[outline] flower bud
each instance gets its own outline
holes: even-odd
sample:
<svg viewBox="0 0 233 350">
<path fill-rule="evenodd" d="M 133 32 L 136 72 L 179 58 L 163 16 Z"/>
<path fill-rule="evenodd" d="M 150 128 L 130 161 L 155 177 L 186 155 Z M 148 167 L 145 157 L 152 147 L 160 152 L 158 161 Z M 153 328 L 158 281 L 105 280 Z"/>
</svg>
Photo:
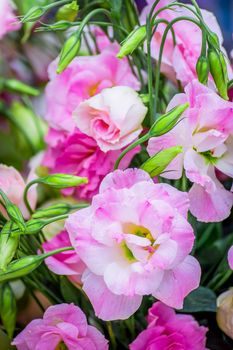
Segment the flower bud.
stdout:
<svg viewBox="0 0 233 350">
<path fill-rule="evenodd" d="M 58 173 L 60 174 L 54 174 L 43 177 L 37 179 L 37 182 L 40 183 L 59 189 L 72 187 L 88 183 L 88 179 L 84 177 L 80 177 L 67 174 L 62 174 Z"/>
<path fill-rule="evenodd" d="M 148 173 L 149 173 L 151 177 L 154 177 L 160 175 L 166 168 L 170 163 L 178 154 L 182 153 L 183 149 L 181 146 L 173 146 L 175 147 L 168 148 L 161 151 L 156 154 L 141 165 L 141 169 L 142 169 Z"/>
<path fill-rule="evenodd" d="M 36 32 L 53 31 L 64 31 L 70 28 L 71 27 L 71 23 L 68 21 L 64 21 L 62 20 L 55 23 L 48 25 L 36 28 Z"/>
<path fill-rule="evenodd" d="M 84 202 L 80 202 L 75 205 L 73 205 L 66 203 L 58 203 L 45 208 L 42 208 L 33 213 L 32 218 L 34 219 L 38 219 L 46 217 L 48 218 L 69 213 L 71 210 L 76 209 L 83 208 L 89 205 L 89 204 Z"/>
<path fill-rule="evenodd" d="M 227 88 L 228 80 L 226 68 L 226 63 L 223 55 L 218 53 L 217 51 L 211 48 L 208 51 L 208 58 L 210 67 L 210 71 L 213 78 L 216 86 L 221 97 L 225 99 L 226 100 L 228 100 L 228 86 Z"/>
<path fill-rule="evenodd" d="M 196 66 L 196 70 L 199 82 L 205 85 L 206 85 L 208 81 L 209 67 L 209 62 L 207 58 L 203 56 L 200 56 L 197 62 Z"/>
<path fill-rule="evenodd" d="M 76 0 L 70 3 L 63 6 L 59 8 L 56 14 L 56 19 L 57 21 L 66 20 L 72 22 L 74 21 L 77 16 L 79 8 L 79 7 Z"/>
<path fill-rule="evenodd" d="M 35 6 L 33 6 L 25 15 L 21 20 L 22 23 L 31 22 L 33 22 L 39 19 L 46 11 L 45 7 Z"/>
<path fill-rule="evenodd" d="M 12 339 L 14 333 L 16 321 L 17 308 L 16 304 L 16 300 L 13 292 L 10 285 L 7 283 L 3 283 L 5 284 L 1 285 L 0 292 L 0 310 L 1 318 L 3 325 L 7 332 L 9 338 Z"/>
<path fill-rule="evenodd" d="M 216 48 L 217 50 L 220 46 L 219 39 L 216 33 L 210 30 L 209 31 L 208 36 L 208 40 L 209 46 L 212 46 Z"/>
<path fill-rule="evenodd" d="M 18 246 L 19 242 L 19 236 L 13 236 L 7 232 L 11 230 L 12 222 L 7 222 L 3 228 L 0 235 L 0 269 L 4 270 L 7 266 L 12 260 L 14 256 Z"/>
<path fill-rule="evenodd" d="M 12 131 L 14 135 L 17 145 L 19 149 L 26 157 L 30 157 L 38 152 L 44 148 L 44 137 L 47 132 L 47 126 L 43 120 L 43 119 L 34 114 L 32 110 L 21 103 L 15 100 L 10 107 L 10 119 L 12 126 Z"/>
<path fill-rule="evenodd" d="M 74 33 L 68 38 L 64 44 L 60 54 L 60 57 L 58 65 L 57 72 L 58 74 L 64 71 L 65 69 L 69 64 L 75 57 L 77 55 L 81 45 L 81 43 L 80 39 L 77 35 L 77 33 Z"/>
<path fill-rule="evenodd" d="M 150 137 L 155 137 L 160 136 L 167 133 L 168 132 L 176 125 L 179 119 L 184 112 L 189 106 L 189 103 L 186 103 L 175 107 L 169 111 L 165 114 L 159 117 L 152 126 L 150 130 L 149 131 Z"/>
<path fill-rule="evenodd" d="M 37 96 L 40 94 L 39 90 L 36 89 L 15 79 L 3 79 L 2 86 L 1 86 L 3 89 L 18 93 L 27 94 L 33 96 Z"/>
<path fill-rule="evenodd" d="M 25 229 L 25 223 L 21 212 L 17 206 L 11 203 L 8 205 L 6 205 L 6 209 L 9 217 L 19 228 L 20 230 L 24 231 Z"/>
<path fill-rule="evenodd" d="M 146 36 L 146 27 L 144 26 L 140 26 L 142 27 L 137 28 L 132 32 L 129 35 L 124 41 L 117 56 L 118 58 L 122 58 L 130 54 L 145 40 Z"/>
<path fill-rule="evenodd" d="M 232 339 L 233 339 L 233 288 L 230 288 L 229 290 L 221 294 L 217 299 L 217 315 L 216 315 L 219 328 L 227 335 Z"/>
</svg>

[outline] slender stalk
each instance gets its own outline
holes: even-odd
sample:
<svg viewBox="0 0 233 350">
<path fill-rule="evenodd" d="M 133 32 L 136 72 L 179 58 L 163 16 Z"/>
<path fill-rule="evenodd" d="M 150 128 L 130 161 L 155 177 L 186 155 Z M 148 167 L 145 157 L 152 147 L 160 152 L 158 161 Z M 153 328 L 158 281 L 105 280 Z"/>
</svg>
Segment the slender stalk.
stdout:
<svg viewBox="0 0 233 350">
<path fill-rule="evenodd" d="M 109 320 L 108 322 L 106 322 L 107 329 L 109 334 L 110 342 L 111 340 L 112 350 L 116 350 L 117 349 L 117 345 L 114 333 L 112 328 L 112 324 Z"/>
</svg>

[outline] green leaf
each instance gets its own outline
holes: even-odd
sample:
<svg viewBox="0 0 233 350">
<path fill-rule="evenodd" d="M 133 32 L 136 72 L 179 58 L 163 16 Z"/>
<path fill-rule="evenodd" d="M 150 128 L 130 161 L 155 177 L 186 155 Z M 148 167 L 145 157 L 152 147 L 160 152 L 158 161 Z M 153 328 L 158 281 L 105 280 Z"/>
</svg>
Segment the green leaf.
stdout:
<svg viewBox="0 0 233 350">
<path fill-rule="evenodd" d="M 64 276 L 63 275 L 60 279 L 60 287 L 61 293 L 66 303 L 73 303 L 77 305 L 81 304 L 80 303 L 80 294 L 77 288 Z"/>
<path fill-rule="evenodd" d="M 192 292 L 185 298 L 183 310 L 182 308 L 181 312 L 183 313 L 187 313 L 206 312 L 216 312 L 216 296 L 214 292 L 211 289 L 200 286 L 200 287 Z"/>
</svg>

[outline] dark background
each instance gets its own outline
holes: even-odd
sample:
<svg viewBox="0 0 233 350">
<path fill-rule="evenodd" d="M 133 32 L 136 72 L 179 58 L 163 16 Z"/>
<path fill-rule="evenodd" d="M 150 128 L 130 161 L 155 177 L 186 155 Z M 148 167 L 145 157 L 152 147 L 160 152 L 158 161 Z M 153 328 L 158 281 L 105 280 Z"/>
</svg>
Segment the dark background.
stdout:
<svg viewBox="0 0 233 350">
<path fill-rule="evenodd" d="M 224 45 L 226 49 L 227 49 L 229 53 L 233 48 L 232 34 L 233 32 L 233 0 L 197 0 L 197 1 L 201 8 L 204 8 L 213 12 L 217 18 L 220 25 L 222 29 L 224 36 Z M 136 1 L 138 5 L 139 9 L 142 9 L 144 5 L 145 7 L 146 1 L 144 0 L 136 0 Z M 190 3 L 190 1 L 188 0 L 182 0 L 182 2 L 186 3 Z"/>
</svg>

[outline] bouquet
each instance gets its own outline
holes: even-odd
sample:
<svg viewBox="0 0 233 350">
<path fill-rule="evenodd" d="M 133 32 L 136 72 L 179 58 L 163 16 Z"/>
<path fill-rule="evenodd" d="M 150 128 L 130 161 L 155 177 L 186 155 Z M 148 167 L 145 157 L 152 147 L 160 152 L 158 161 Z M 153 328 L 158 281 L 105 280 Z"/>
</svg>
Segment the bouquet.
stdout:
<svg viewBox="0 0 233 350">
<path fill-rule="evenodd" d="M 227 350 L 233 348 L 233 233 L 231 209 L 233 205 L 232 181 L 233 173 L 233 69 L 223 43 L 223 37 L 217 20 L 211 12 L 200 8 L 197 1 L 147 0 L 143 5 L 134 0 L 23 0 L 0 0 L 0 287 L 1 349 L 36 350 L 205 350 Z"/>
</svg>

